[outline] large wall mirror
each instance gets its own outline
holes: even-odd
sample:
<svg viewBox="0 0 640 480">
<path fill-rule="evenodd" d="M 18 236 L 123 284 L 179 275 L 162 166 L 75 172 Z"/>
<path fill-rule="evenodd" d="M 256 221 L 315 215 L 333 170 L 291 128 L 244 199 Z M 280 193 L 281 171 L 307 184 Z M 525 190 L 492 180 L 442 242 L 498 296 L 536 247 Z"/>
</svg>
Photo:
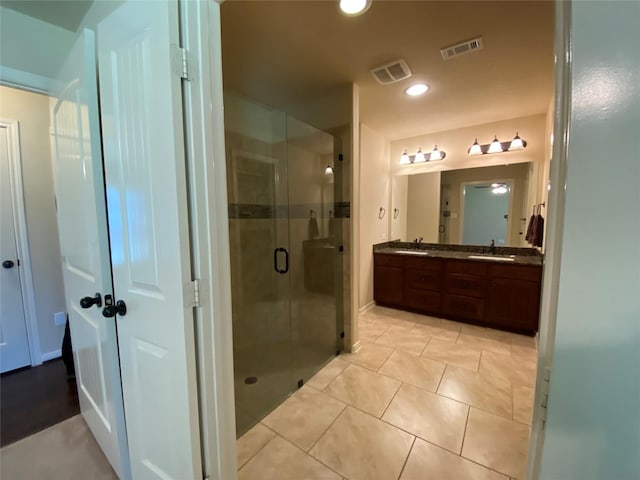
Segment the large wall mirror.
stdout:
<svg viewBox="0 0 640 480">
<path fill-rule="evenodd" d="M 421 240 L 426 243 L 477 245 L 489 245 L 493 240 L 496 246 L 526 247 L 525 236 L 530 213 L 529 205 L 533 205 L 536 188 L 533 165 L 529 162 L 506 165 L 394 176 L 392 186 L 391 239 L 406 241 Z"/>
</svg>

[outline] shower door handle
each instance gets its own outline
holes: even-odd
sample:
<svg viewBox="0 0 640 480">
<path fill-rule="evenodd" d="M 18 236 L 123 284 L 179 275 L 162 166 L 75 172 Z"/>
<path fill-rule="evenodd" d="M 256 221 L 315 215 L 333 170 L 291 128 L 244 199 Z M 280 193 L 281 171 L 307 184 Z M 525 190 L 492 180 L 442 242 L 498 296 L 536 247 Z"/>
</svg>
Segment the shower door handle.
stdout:
<svg viewBox="0 0 640 480">
<path fill-rule="evenodd" d="M 288 252 L 285 248 L 279 247 L 274 250 L 274 269 L 277 273 L 284 274 L 288 272 L 289 268 L 289 256 Z M 278 265 L 278 261 L 279 253 L 282 252 L 285 254 L 285 267 L 284 269 L 280 269 Z"/>
</svg>

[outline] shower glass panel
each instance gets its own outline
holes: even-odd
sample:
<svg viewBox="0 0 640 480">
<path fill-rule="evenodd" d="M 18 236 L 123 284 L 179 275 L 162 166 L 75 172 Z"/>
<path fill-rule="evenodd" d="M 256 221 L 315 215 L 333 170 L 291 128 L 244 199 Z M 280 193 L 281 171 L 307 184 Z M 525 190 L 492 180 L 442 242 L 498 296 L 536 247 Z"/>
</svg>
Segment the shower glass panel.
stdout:
<svg viewBox="0 0 640 480">
<path fill-rule="evenodd" d="M 291 255 L 290 282 L 290 303 L 292 338 L 292 374 L 296 383 L 305 382 L 323 365 L 336 355 L 337 344 L 336 305 L 336 283 L 335 279 L 337 243 L 335 239 L 334 196 L 335 175 L 333 166 L 334 144 L 332 136 L 303 123 L 291 117 L 287 117 L 287 150 L 289 178 L 289 223 Z"/>
<path fill-rule="evenodd" d="M 333 165 L 333 137 L 287 116 L 283 113 L 227 93 L 225 97 L 225 132 L 229 212 L 236 413 L 237 435 L 241 435 L 283 401 L 337 353 L 337 309 L 335 279 L 340 275 L 334 228 L 334 172 L 326 167 Z"/>
</svg>

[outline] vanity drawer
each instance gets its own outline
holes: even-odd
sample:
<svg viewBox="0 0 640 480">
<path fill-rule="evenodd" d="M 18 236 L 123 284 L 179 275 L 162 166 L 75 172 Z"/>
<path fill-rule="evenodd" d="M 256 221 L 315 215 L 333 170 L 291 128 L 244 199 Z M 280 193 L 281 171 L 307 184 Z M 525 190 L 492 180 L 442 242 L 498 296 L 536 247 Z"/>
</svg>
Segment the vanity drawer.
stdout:
<svg viewBox="0 0 640 480">
<path fill-rule="evenodd" d="M 444 311 L 445 313 L 454 317 L 480 321 L 484 319 L 484 299 L 448 294 L 444 296 Z"/>
<path fill-rule="evenodd" d="M 422 270 L 430 270 L 438 272 L 442 272 L 442 263 L 443 263 L 441 259 L 427 258 L 418 258 L 406 256 L 405 261 L 405 266 L 406 268 Z"/>
<path fill-rule="evenodd" d="M 429 270 L 417 269 L 405 267 L 405 284 L 408 288 L 426 290 L 437 291 L 441 291 L 442 279 L 441 272 L 438 270 Z"/>
<path fill-rule="evenodd" d="M 412 309 L 428 312 L 441 312 L 441 293 L 425 290 L 407 289 L 405 292 L 405 305 Z"/>
<path fill-rule="evenodd" d="M 447 273 L 459 273 L 466 274 L 479 275 L 483 276 L 487 274 L 487 270 L 488 266 L 486 262 L 480 262 L 468 260 L 449 260 L 446 264 L 446 269 Z"/>
<path fill-rule="evenodd" d="M 387 254 L 382 254 L 374 253 L 374 265 L 378 266 L 390 266 L 403 267 L 404 263 L 404 259 L 401 255 Z"/>
<path fill-rule="evenodd" d="M 476 297 L 480 298 L 484 298 L 486 289 L 486 277 L 461 273 L 447 273 L 445 280 L 445 288 L 447 293 Z"/>
<path fill-rule="evenodd" d="M 529 281 L 540 282 L 541 278 L 541 266 L 533 265 L 492 265 L 490 268 L 490 273 L 491 277 L 500 278 L 506 278 Z"/>
</svg>

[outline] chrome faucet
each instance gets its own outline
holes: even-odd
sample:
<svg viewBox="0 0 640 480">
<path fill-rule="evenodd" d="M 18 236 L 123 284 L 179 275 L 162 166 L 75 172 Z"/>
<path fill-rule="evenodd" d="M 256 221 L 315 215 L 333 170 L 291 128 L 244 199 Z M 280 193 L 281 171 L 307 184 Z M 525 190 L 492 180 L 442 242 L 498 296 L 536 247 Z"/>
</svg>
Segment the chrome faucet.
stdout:
<svg viewBox="0 0 640 480">
<path fill-rule="evenodd" d="M 492 253 L 492 255 L 496 253 L 495 240 L 492 239 L 489 249 L 491 255 Z"/>
<path fill-rule="evenodd" d="M 419 237 L 419 238 L 414 239 L 414 243 L 418 245 L 422 243 L 423 239 L 423 237 Z"/>
</svg>

